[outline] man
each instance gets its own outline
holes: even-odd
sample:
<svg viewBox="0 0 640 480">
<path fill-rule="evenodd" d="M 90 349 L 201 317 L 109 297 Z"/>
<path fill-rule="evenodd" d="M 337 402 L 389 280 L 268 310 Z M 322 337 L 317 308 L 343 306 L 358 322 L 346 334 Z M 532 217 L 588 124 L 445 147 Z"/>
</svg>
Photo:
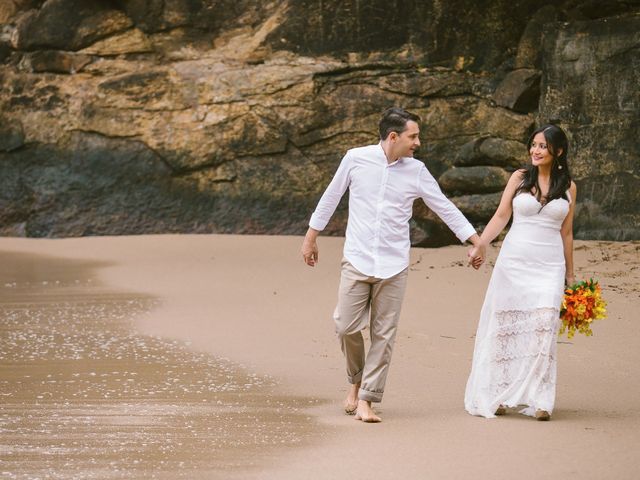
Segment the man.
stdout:
<svg viewBox="0 0 640 480">
<path fill-rule="evenodd" d="M 312 216 L 301 250 L 305 263 L 313 267 L 318 261 L 317 236 L 326 226 L 345 191 L 349 188 L 349 213 L 337 306 L 334 315 L 336 330 L 346 361 L 348 379 L 351 387 L 344 405 L 345 412 L 364 422 L 377 423 L 382 419 L 374 412 L 371 402 L 381 402 L 388 371 L 408 272 L 410 246 L 409 225 L 414 200 L 420 197 L 451 229 L 462 242 L 469 240 L 475 245 L 471 255 L 474 268 L 478 268 L 485 252 L 473 227 L 456 207 L 444 195 L 422 161 L 412 158 L 419 145 L 419 117 L 400 108 L 390 108 L 384 112 L 379 124 L 381 143 L 349 150 L 343 158 L 335 175 L 319 202 Z M 364 341 L 361 332 L 369 324 L 371 344 L 365 361 Z"/>
</svg>

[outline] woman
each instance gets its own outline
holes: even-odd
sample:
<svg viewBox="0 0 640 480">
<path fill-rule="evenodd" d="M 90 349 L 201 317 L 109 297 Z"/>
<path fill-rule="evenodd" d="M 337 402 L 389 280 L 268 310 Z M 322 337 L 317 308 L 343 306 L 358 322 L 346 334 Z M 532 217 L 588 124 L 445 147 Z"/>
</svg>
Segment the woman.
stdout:
<svg viewBox="0 0 640 480">
<path fill-rule="evenodd" d="M 556 379 L 556 343 L 559 326 L 559 314 L 565 286 L 574 284 L 572 228 L 577 188 L 571 179 L 567 163 L 568 143 L 565 133 L 556 125 L 545 125 L 534 132 L 527 143 L 532 164 L 514 173 L 507 184 L 497 210 L 481 235 L 481 242 L 486 246 L 504 229 L 513 213 L 513 223 L 503 243 L 491 277 L 482 310 L 476 337 L 472 369 L 465 391 L 465 408 L 469 413 L 490 418 L 505 414 L 507 407 L 526 406 L 521 412 L 541 420 L 549 420 L 554 406 Z"/>
</svg>

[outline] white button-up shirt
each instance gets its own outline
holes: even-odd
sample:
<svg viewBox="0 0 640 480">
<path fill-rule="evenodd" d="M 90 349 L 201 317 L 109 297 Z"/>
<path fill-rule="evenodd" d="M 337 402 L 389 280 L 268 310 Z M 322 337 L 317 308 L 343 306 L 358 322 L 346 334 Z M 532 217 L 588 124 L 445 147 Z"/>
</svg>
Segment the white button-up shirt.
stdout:
<svg viewBox="0 0 640 480">
<path fill-rule="evenodd" d="M 344 249 L 344 256 L 357 270 L 366 275 L 378 278 L 388 278 L 404 270 L 409 264 L 410 243 L 409 226 L 414 200 L 420 197 L 449 227 L 462 242 L 477 232 L 454 204 L 442 192 L 438 184 L 422 162 L 411 157 L 404 157 L 389 164 L 381 144 L 350 149 L 343 158 L 337 171 L 320 200 L 309 222 L 311 228 L 320 231 L 325 228 L 345 191 L 349 188 L 349 212 Z"/>
</svg>

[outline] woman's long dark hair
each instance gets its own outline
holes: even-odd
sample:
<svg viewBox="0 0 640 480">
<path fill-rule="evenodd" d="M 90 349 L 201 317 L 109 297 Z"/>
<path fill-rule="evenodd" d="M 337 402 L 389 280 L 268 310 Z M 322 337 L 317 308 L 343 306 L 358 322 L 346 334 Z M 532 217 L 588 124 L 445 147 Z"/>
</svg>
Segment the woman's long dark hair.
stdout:
<svg viewBox="0 0 640 480">
<path fill-rule="evenodd" d="M 532 133 L 527 143 L 527 151 L 530 152 L 534 137 L 539 133 L 543 133 L 549 151 L 553 157 L 553 161 L 551 169 L 549 190 L 543 203 L 541 196 L 541 190 L 538 181 L 538 167 L 530 163 L 524 170 L 524 175 L 523 182 L 517 190 L 516 195 L 522 192 L 535 193 L 536 198 L 540 203 L 545 204 L 555 199 L 560 198 L 568 199 L 566 193 L 571 184 L 571 177 L 567 162 L 568 148 L 568 140 L 564 131 L 558 126 L 552 124 L 548 124 L 540 127 Z M 562 151 L 559 155 L 556 153 Z"/>
</svg>

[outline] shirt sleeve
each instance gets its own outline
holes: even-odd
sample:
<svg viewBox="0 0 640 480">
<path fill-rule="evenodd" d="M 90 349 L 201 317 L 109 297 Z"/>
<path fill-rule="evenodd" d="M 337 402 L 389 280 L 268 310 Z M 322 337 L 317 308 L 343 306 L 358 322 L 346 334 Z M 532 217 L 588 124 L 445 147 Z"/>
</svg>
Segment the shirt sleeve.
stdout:
<svg viewBox="0 0 640 480">
<path fill-rule="evenodd" d="M 324 230 L 350 183 L 350 177 L 349 173 L 351 164 L 349 151 L 343 158 L 332 180 L 326 189 L 310 219 L 309 226 L 314 229 L 320 231 Z"/>
<path fill-rule="evenodd" d="M 430 173 L 425 166 L 422 166 L 418 177 L 418 193 L 428 207 L 440 217 L 444 222 L 453 232 L 462 243 L 477 232 L 475 229 L 460 211 L 442 192 L 436 180 Z"/>
</svg>

